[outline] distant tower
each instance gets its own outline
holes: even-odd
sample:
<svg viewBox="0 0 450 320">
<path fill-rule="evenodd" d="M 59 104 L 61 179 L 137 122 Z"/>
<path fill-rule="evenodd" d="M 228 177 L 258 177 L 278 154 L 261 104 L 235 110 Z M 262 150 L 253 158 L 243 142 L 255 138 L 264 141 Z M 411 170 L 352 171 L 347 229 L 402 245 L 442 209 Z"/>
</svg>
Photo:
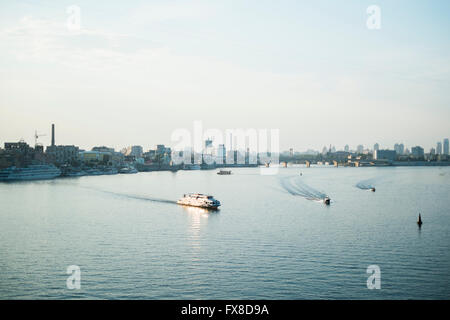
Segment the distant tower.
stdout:
<svg viewBox="0 0 450 320">
<path fill-rule="evenodd" d="M 55 146 L 55 126 L 56 125 L 52 124 L 52 132 L 51 145 L 54 146 Z"/>
<path fill-rule="evenodd" d="M 447 137 L 445 140 L 444 138 L 443 145 L 443 152 L 445 155 L 449 155 L 449 140 Z"/>
<path fill-rule="evenodd" d="M 377 143 L 375 143 L 373 149 L 374 151 L 379 150 L 379 144 Z"/>
<path fill-rule="evenodd" d="M 441 142 L 437 142 L 436 152 L 439 156 L 440 155 L 442 154 L 442 144 Z"/>
</svg>

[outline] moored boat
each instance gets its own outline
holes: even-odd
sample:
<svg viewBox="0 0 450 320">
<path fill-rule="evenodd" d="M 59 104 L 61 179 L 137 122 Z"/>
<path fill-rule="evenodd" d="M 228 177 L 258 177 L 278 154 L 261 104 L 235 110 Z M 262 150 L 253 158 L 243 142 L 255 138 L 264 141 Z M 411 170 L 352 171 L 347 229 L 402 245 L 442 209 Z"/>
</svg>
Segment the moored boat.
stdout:
<svg viewBox="0 0 450 320">
<path fill-rule="evenodd" d="M 132 167 L 124 167 L 119 170 L 119 173 L 124 174 L 133 174 L 138 172 L 138 170 L 136 168 Z"/>
<path fill-rule="evenodd" d="M 52 179 L 61 175 L 61 170 L 56 167 L 52 164 L 47 165 L 29 165 L 25 167 L 17 167 L 13 166 L 0 170 L 0 181 L 28 180 Z"/>
</svg>

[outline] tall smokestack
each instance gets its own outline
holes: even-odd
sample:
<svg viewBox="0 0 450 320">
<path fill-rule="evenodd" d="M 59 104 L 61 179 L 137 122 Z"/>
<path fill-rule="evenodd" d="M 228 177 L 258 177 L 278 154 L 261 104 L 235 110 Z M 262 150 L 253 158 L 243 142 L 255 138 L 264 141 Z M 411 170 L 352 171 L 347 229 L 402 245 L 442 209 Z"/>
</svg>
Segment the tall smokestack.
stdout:
<svg viewBox="0 0 450 320">
<path fill-rule="evenodd" d="M 55 146 L 55 126 L 56 125 L 52 124 L 52 132 L 51 145 L 54 146 Z"/>
</svg>

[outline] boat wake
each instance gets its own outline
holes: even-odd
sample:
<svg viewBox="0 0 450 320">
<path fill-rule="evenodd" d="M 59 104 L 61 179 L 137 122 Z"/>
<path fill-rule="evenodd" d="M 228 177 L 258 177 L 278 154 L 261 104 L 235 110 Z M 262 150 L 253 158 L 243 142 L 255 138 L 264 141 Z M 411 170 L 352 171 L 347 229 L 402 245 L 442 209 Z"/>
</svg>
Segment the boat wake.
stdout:
<svg viewBox="0 0 450 320">
<path fill-rule="evenodd" d="M 84 187 L 84 188 L 92 190 L 117 196 L 126 198 L 133 199 L 148 201 L 163 203 L 176 204 L 178 203 L 175 200 L 171 200 L 159 198 L 149 197 L 145 196 L 128 194 L 120 193 L 109 191 L 93 188 L 88 187 Z"/>
<path fill-rule="evenodd" d="M 327 196 L 326 194 L 311 187 L 306 184 L 302 181 L 300 177 L 296 176 L 281 178 L 280 182 L 282 187 L 288 192 L 292 195 L 299 196 L 309 200 L 319 201 L 323 201 Z"/>
<path fill-rule="evenodd" d="M 356 184 L 356 187 L 363 190 L 368 190 L 375 189 L 375 179 L 373 178 L 374 179 L 369 179 L 361 181 Z"/>
</svg>

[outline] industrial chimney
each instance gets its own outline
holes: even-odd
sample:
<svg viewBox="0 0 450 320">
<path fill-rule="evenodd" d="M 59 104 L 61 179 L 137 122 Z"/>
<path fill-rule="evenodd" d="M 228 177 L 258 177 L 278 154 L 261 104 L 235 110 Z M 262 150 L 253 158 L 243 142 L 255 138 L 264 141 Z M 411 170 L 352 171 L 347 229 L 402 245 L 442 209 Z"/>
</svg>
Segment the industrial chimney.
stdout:
<svg viewBox="0 0 450 320">
<path fill-rule="evenodd" d="M 51 145 L 54 146 L 55 146 L 55 126 L 56 125 L 52 124 L 52 132 Z"/>
</svg>

